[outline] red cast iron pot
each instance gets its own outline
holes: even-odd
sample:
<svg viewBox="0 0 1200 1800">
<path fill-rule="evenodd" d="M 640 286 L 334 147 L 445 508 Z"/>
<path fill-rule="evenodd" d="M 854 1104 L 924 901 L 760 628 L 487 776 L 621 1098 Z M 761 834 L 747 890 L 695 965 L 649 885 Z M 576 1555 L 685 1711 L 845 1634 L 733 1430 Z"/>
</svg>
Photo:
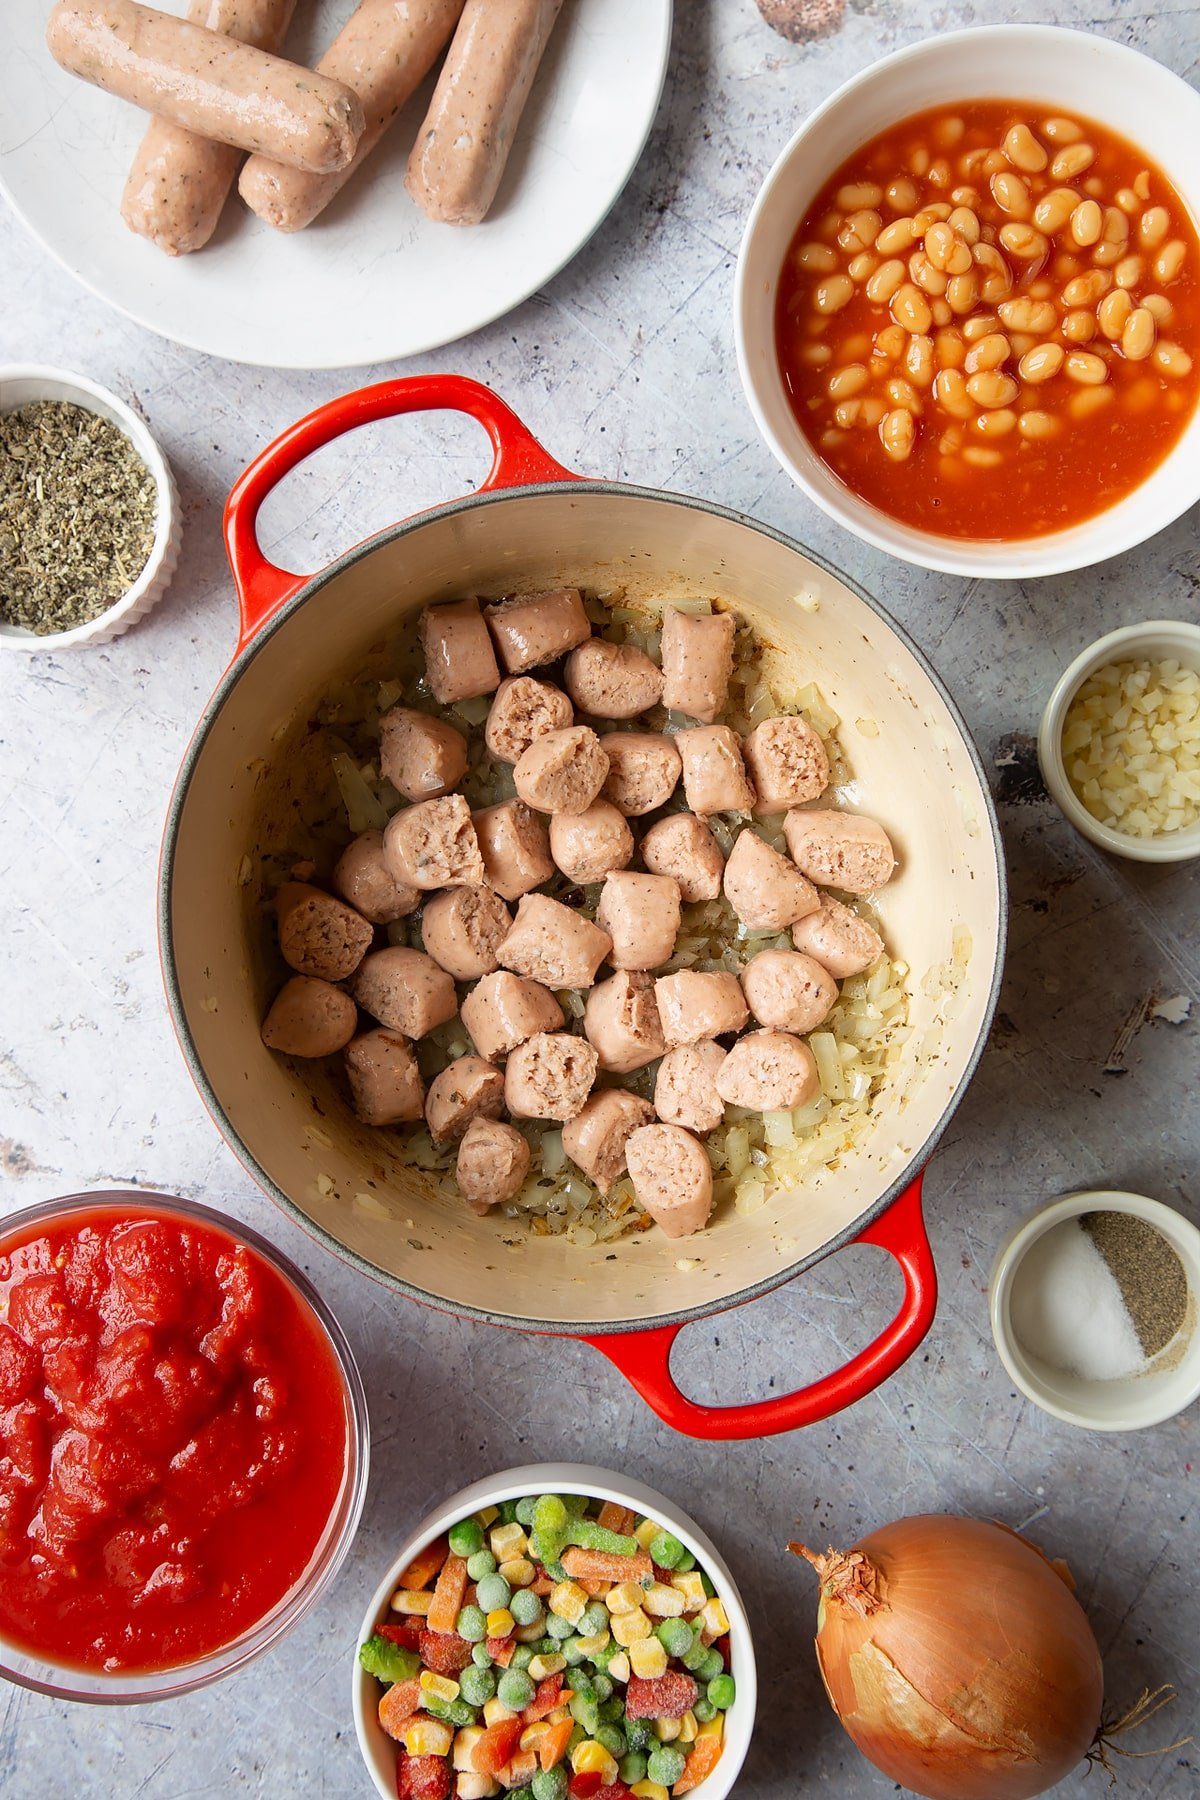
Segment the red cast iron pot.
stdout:
<svg viewBox="0 0 1200 1800">
<path fill-rule="evenodd" d="M 283 434 L 241 476 L 227 506 L 225 535 L 242 611 L 239 649 L 193 737 L 172 800 L 161 869 L 160 940 L 170 1006 L 190 1069 L 225 1139 L 269 1195 L 325 1243 L 404 1296 L 493 1324 L 584 1338 L 610 1357 L 665 1422 L 698 1438 L 751 1438 L 810 1424 L 852 1404 L 892 1374 L 920 1344 L 936 1312 L 936 1273 L 920 1210 L 920 1172 L 976 1068 L 996 1002 L 1004 945 L 1004 872 L 995 817 L 978 757 L 954 705 L 923 657 L 867 595 L 793 541 L 732 511 L 688 497 L 576 477 L 553 460 L 494 392 L 462 377 L 429 376 L 379 383 L 321 407 Z M 772 673 L 796 689 L 814 680 L 839 716 L 855 779 L 847 799 L 883 819 L 899 845 L 902 870 L 878 901 L 890 947 L 910 965 L 910 1033 L 858 1144 L 800 1192 L 781 1194 L 747 1218 L 723 1208 L 705 1233 L 681 1245 L 653 1230 L 589 1252 L 553 1236 L 510 1247 L 495 1218 L 479 1219 L 401 1157 L 390 1135 L 358 1124 L 325 1065 L 290 1063 L 265 1051 L 258 1030 L 275 980 L 256 876 L 259 852 L 284 849 L 293 822 L 329 782 L 328 749 L 306 724 L 333 687 L 368 667 L 386 675 L 380 648 L 432 601 L 565 584 L 661 599 L 701 593 L 731 602 L 757 626 Z M 310 453 L 352 428 L 399 413 L 461 409 L 488 431 L 495 460 L 478 494 L 428 510 L 370 539 L 310 578 L 274 567 L 257 546 L 256 517 L 271 488 Z M 670 1375 L 670 1351 L 682 1325 L 769 1292 L 851 1241 L 879 1246 L 898 1260 L 905 1287 L 899 1312 L 878 1338 L 838 1370 L 791 1393 L 741 1405 L 701 1406 L 683 1395 Z"/>
</svg>

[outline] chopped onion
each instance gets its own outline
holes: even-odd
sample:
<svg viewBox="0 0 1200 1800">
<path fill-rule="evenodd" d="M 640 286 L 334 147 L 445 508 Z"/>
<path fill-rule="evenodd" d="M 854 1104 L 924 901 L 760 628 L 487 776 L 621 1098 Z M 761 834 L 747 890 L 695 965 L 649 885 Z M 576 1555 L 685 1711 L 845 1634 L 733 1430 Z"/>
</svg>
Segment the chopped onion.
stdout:
<svg viewBox="0 0 1200 1800">
<path fill-rule="evenodd" d="M 829 1031 L 813 1032 L 808 1040 L 817 1068 L 823 1092 L 831 1100 L 842 1100 L 845 1096 L 841 1062 L 836 1038 Z"/>
<path fill-rule="evenodd" d="M 350 829 L 356 835 L 369 830 L 383 830 L 387 824 L 389 815 L 359 769 L 345 752 L 335 751 L 331 759 L 333 770 L 346 811 Z"/>
<path fill-rule="evenodd" d="M 795 1134 L 793 1118 L 791 1111 L 768 1111 L 763 1114 L 765 1136 L 767 1144 L 773 1147 L 792 1147 L 795 1143 Z"/>
</svg>

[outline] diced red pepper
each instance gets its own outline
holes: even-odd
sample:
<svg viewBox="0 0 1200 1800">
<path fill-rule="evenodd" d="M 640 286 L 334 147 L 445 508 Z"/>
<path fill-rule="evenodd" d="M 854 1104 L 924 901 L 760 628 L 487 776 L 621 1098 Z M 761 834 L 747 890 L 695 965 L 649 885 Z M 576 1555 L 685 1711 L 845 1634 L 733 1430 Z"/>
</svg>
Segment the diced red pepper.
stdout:
<svg viewBox="0 0 1200 1800">
<path fill-rule="evenodd" d="M 600 1787 L 594 1796 L 594 1800 L 630 1800 L 630 1789 L 623 1783 L 619 1781 Z"/>
<path fill-rule="evenodd" d="M 715 1648 L 719 1651 L 723 1659 L 727 1673 L 731 1666 L 731 1637 L 727 1634 L 716 1640 Z"/>
<path fill-rule="evenodd" d="M 451 1788 L 451 1769 L 448 1760 L 440 1755 L 400 1755 L 397 1767 L 397 1800 L 449 1800 Z"/>
<path fill-rule="evenodd" d="M 574 1775 L 569 1784 L 568 1792 L 573 1800 L 595 1800 L 603 1785 L 603 1777 L 599 1771 L 584 1771 Z"/>
<path fill-rule="evenodd" d="M 547 1677 L 539 1683 L 533 1699 L 524 1711 L 523 1717 L 526 1724 L 537 1722 L 543 1719 L 561 1703 L 561 1696 L 564 1684 L 564 1677 L 561 1672 Z"/>
<path fill-rule="evenodd" d="M 651 1679 L 632 1676 L 626 1688 L 626 1716 L 630 1719 L 680 1718 L 691 1709 L 699 1695 L 698 1685 L 691 1676 L 681 1671 L 669 1671 L 663 1676 Z"/>
<path fill-rule="evenodd" d="M 503 1720 L 487 1728 L 476 1742 L 471 1753 L 474 1770 L 493 1777 L 508 1764 L 518 1746 L 525 1724 L 519 1717 L 508 1720 Z"/>
<path fill-rule="evenodd" d="M 493 1662 L 502 1667 L 508 1667 L 511 1663 L 516 1647 L 515 1639 L 511 1637 L 499 1638 L 490 1636 L 486 1641 L 486 1646 Z"/>
<path fill-rule="evenodd" d="M 423 1627 L 417 1623 L 406 1623 L 402 1624 L 382 1624 L 377 1627 L 378 1634 L 389 1641 L 414 1652 L 419 1652 L 421 1634 Z"/>
<path fill-rule="evenodd" d="M 471 1645 L 455 1633 L 445 1634 L 424 1629 L 420 1631 L 418 1648 L 423 1661 L 428 1668 L 444 1676 L 453 1678 L 463 1671 L 471 1659 Z"/>
</svg>

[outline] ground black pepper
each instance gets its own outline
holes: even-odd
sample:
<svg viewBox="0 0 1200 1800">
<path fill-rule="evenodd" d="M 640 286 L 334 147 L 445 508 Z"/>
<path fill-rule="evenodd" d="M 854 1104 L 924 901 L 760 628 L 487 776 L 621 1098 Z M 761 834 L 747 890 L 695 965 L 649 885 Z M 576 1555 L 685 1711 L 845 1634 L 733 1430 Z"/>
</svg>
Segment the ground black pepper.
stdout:
<svg viewBox="0 0 1200 1800">
<path fill-rule="evenodd" d="M 1146 1357 L 1156 1356 L 1184 1325 L 1188 1308 L 1188 1281 L 1181 1260 L 1162 1234 L 1144 1219 L 1117 1211 L 1102 1211 L 1085 1214 L 1080 1222 L 1091 1236 L 1117 1282 Z"/>
<path fill-rule="evenodd" d="M 153 544 L 157 506 L 156 482 L 122 431 L 108 420 L 68 401 L 37 401 L 0 416 L 0 619 L 42 635 L 68 630 L 99 617 L 132 587 L 145 566 Z"/>
</svg>

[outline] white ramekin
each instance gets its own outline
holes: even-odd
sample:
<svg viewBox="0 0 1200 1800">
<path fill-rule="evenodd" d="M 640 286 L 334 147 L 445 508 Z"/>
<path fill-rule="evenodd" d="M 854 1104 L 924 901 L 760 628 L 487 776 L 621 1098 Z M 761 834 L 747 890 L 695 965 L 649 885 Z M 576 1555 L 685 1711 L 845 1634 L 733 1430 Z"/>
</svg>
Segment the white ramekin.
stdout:
<svg viewBox="0 0 1200 1800">
<path fill-rule="evenodd" d="M 904 118 L 933 107 L 985 98 L 1021 100 L 1102 121 L 1138 146 L 1166 173 L 1196 220 L 1200 220 L 1200 94 L 1168 69 L 1112 39 L 1052 26 L 1010 25 L 952 32 L 916 43 L 880 61 L 846 83 L 808 118 L 778 157 L 753 205 L 741 245 L 735 287 L 735 331 L 741 380 L 755 421 L 781 466 L 815 503 L 853 534 L 904 561 L 968 577 L 1022 579 L 1086 567 L 1140 544 L 1179 516 L 1200 497 L 1200 409 L 1196 412 L 1173 450 L 1135 491 L 1093 518 L 1065 530 L 1033 538 L 996 541 L 958 540 L 911 528 L 860 498 L 835 475 L 804 437 L 789 403 L 775 347 L 775 313 L 779 276 L 790 241 L 816 193 L 842 162 L 872 137 Z"/>
<path fill-rule="evenodd" d="M 1102 1190 L 1069 1194 L 1038 1211 L 1013 1230 L 1000 1249 L 992 1271 L 988 1296 L 993 1337 L 1003 1364 L 1018 1388 L 1043 1411 L 1066 1423 L 1101 1432 L 1129 1431 L 1155 1425 L 1176 1416 L 1200 1396 L 1200 1230 L 1172 1208 L 1147 1197 L 1122 1191 Z M 1158 1230 L 1179 1256 L 1188 1280 L 1190 1341 L 1173 1367 L 1161 1366 L 1121 1380 L 1090 1381 L 1047 1365 L 1026 1350 L 1014 1332 L 1011 1317 L 1012 1298 L 1026 1254 L 1045 1233 L 1064 1222 L 1090 1212 L 1112 1210 L 1142 1219 Z"/>
<path fill-rule="evenodd" d="M 1038 758 L 1047 789 L 1072 826 L 1101 848 L 1131 860 L 1156 863 L 1183 862 L 1200 856 L 1200 822 L 1178 831 L 1151 838 L 1141 838 L 1116 830 L 1098 821 L 1087 811 L 1067 778 L 1061 743 L 1067 711 L 1079 688 L 1098 669 L 1111 662 L 1138 662 L 1174 658 L 1200 672 L 1200 626 L 1182 621 L 1160 620 L 1120 628 L 1096 640 L 1069 665 L 1055 686 L 1044 709 L 1038 736 Z"/>
<path fill-rule="evenodd" d="M 374 1632 L 404 1569 L 420 1551 L 460 1519 L 485 1506 L 545 1492 L 583 1494 L 625 1505 L 662 1522 L 686 1547 L 713 1580 L 730 1620 L 731 1670 L 737 1684 L 737 1700 L 726 1716 L 724 1751 L 713 1773 L 695 1789 L 697 1800 L 727 1800 L 740 1773 L 751 1742 L 756 1709 L 757 1677 L 750 1625 L 733 1576 L 715 1546 L 688 1515 L 661 1493 L 616 1473 L 585 1465 L 545 1464 L 511 1469 L 484 1479 L 451 1496 L 417 1526 L 401 1546 L 375 1592 L 365 1614 L 357 1643 L 361 1644 Z M 377 1714 L 378 1682 L 363 1671 L 355 1656 L 352 1679 L 352 1708 L 360 1750 L 381 1800 L 394 1800 L 396 1789 L 396 1747 L 379 1725 Z"/>
<path fill-rule="evenodd" d="M 41 635 L 0 620 L 0 652 L 12 650 L 26 652 L 57 651 L 97 644 L 119 636 L 149 612 L 166 591 L 178 562 L 181 536 L 181 516 L 177 489 L 166 458 L 144 422 L 116 395 L 85 376 L 49 366 L 33 365 L 0 365 L 0 413 L 37 401 L 66 401 L 106 418 L 124 433 L 152 475 L 158 492 L 154 541 L 146 565 L 130 590 L 97 618 L 74 629 Z"/>
</svg>

